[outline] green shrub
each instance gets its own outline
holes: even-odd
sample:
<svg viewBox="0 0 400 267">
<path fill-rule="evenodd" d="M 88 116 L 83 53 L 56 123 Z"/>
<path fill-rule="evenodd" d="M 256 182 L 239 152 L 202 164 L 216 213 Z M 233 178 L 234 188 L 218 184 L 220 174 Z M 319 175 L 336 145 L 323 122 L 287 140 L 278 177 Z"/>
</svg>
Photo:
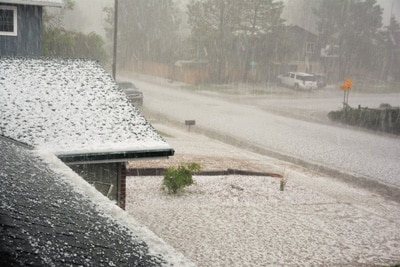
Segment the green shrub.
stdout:
<svg viewBox="0 0 400 267">
<path fill-rule="evenodd" d="M 363 108 L 354 109 L 348 107 L 338 111 L 332 111 L 328 113 L 328 116 L 331 120 L 336 121 L 354 126 L 364 127 L 372 130 L 385 132 L 395 134 L 400 134 L 400 108 L 373 109 Z"/>
<path fill-rule="evenodd" d="M 187 164 L 181 165 L 177 168 L 173 167 L 168 168 L 164 174 L 164 177 L 162 185 L 162 190 L 166 190 L 170 193 L 176 194 L 180 190 L 187 186 L 193 185 L 194 181 L 192 177 L 193 172 L 201 171 L 200 165 L 196 163 L 189 163 Z"/>
</svg>

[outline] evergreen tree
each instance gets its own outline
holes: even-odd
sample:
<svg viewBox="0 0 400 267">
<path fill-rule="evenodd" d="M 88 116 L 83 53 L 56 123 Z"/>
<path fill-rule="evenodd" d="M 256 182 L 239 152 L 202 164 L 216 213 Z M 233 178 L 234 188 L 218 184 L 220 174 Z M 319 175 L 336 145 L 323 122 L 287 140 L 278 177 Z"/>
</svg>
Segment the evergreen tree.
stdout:
<svg viewBox="0 0 400 267">
<path fill-rule="evenodd" d="M 389 80 L 393 80 L 400 81 L 400 25 L 395 17 L 391 17 L 390 25 L 385 27 L 385 29 L 380 33 L 381 39 L 380 38 L 381 44 L 379 47 L 379 51 L 381 51 L 381 62 L 380 66 L 382 70 L 382 75 Z"/>
<path fill-rule="evenodd" d="M 120 0 L 118 14 L 118 62 L 123 66 L 129 65 L 132 61 L 151 61 L 165 63 L 169 63 L 173 62 L 179 57 L 180 41 L 177 35 L 180 20 L 177 8 L 172 0 Z M 113 36 L 114 11 L 111 7 L 105 10 L 107 14 L 107 23 L 106 32 L 109 37 Z"/>
<path fill-rule="evenodd" d="M 191 28 L 191 34 L 189 39 L 193 49 L 193 53 L 197 59 L 207 59 L 209 62 L 213 80 L 218 83 L 224 83 L 228 78 L 227 69 L 231 62 L 231 54 L 234 49 L 235 32 L 239 30 L 240 22 L 240 0 L 192 0 L 188 6 L 188 22 Z"/>
<path fill-rule="evenodd" d="M 378 32 L 382 25 L 382 8 L 376 2 L 376 0 L 323 0 L 315 12 L 318 19 L 318 28 L 320 39 L 320 46 L 323 47 L 327 45 L 331 47 L 338 47 L 337 51 L 339 59 L 335 68 L 339 80 L 343 80 L 350 75 L 352 70 L 356 68 L 367 67 L 373 67 L 374 61 L 370 59 L 373 54 L 375 46 L 374 42 L 378 39 Z"/>
<path fill-rule="evenodd" d="M 241 73 L 242 80 L 247 81 L 251 62 L 257 63 L 257 67 L 261 66 L 265 66 L 273 59 L 280 56 L 283 50 L 280 42 L 279 35 L 283 27 L 283 21 L 280 17 L 283 9 L 283 3 L 270 0 L 192 0 L 188 6 L 189 24 L 191 28 L 190 42 L 193 48 L 193 53 L 196 58 L 207 59 L 213 72 L 213 80 L 218 83 L 224 83 L 233 79 L 230 75 L 233 73 Z"/>
<path fill-rule="evenodd" d="M 243 75 L 243 80 L 246 81 L 248 76 L 251 62 L 257 63 L 258 71 L 263 67 L 261 66 L 267 67 L 272 60 L 281 59 L 285 57 L 285 50 L 286 44 L 282 42 L 283 25 L 284 20 L 281 17 L 283 7 L 283 2 L 276 2 L 272 0 L 245 0 L 241 2 L 241 17 L 240 30 L 238 31 L 239 41 L 239 47 L 242 47 L 242 53 L 239 54 L 239 58 L 241 62 L 241 68 Z"/>
</svg>

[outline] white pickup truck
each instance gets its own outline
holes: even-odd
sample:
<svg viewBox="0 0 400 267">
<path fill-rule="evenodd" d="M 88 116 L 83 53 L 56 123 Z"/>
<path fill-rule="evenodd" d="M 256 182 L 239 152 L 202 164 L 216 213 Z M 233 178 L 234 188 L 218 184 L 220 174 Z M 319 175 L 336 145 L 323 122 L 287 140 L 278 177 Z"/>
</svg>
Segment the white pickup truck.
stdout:
<svg viewBox="0 0 400 267">
<path fill-rule="evenodd" d="M 277 78 L 279 83 L 286 86 L 293 88 L 297 90 L 300 89 L 304 89 L 313 90 L 318 88 L 317 82 L 314 75 L 312 74 L 305 73 L 301 72 L 289 72 L 283 75 L 279 75 Z"/>
</svg>

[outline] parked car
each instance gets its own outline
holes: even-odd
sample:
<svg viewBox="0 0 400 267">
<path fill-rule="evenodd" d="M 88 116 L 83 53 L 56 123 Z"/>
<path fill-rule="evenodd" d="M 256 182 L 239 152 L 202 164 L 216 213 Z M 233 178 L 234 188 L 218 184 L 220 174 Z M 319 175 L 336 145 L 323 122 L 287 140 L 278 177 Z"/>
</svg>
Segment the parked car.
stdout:
<svg viewBox="0 0 400 267">
<path fill-rule="evenodd" d="M 314 74 L 315 80 L 316 80 L 318 89 L 322 89 L 326 87 L 327 83 L 327 79 L 326 75 L 317 73 L 312 73 L 313 76 Z"/>
<path fill-rule="evenodd" d="M 118 85 L 121 90 L 125 93 L 127 97 L 133 105 L 138 106 L 142 106 L 143 104 L 143 93 L 139 91 L 139 89 L 131 82 L 117 82 Z"/>
<path fill-rule="evenodd" d="M 313 74 L 311 74 L 300 72 L 289 72 L 283 75 L 279 75 L 277 78 L 279 83 L 286 86 L 296 89 L 296 90 L 301 89 L 313 90 L 318 88 L 317 83 Z"/>
</svg>

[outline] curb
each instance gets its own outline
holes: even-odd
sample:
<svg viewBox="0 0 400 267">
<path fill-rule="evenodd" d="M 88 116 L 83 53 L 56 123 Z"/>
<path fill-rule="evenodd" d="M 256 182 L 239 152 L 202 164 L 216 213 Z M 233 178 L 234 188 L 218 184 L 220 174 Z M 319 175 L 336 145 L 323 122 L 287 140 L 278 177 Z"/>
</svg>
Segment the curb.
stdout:
<svg viewBox="0 0 400 267">
<path fill-rule="evenodd" d="M 242 170 L 232 169 L 228 169 L 226 170 L 205 171 L 195 172 L 192 174 L 199 176 L 209 176 L 232 175 L 255 176 L 266 176 L 271 177 L 278 178 L 282 179 L 284 177 L 282 175 L 274 173 L 262 172 L 258 172 Z M 164 174 L 167 169 L 168 168 L 135 168 L 131 169 L 127 169 L 127 176 L 160 176 L 164 175 Z"/>
</svg>

